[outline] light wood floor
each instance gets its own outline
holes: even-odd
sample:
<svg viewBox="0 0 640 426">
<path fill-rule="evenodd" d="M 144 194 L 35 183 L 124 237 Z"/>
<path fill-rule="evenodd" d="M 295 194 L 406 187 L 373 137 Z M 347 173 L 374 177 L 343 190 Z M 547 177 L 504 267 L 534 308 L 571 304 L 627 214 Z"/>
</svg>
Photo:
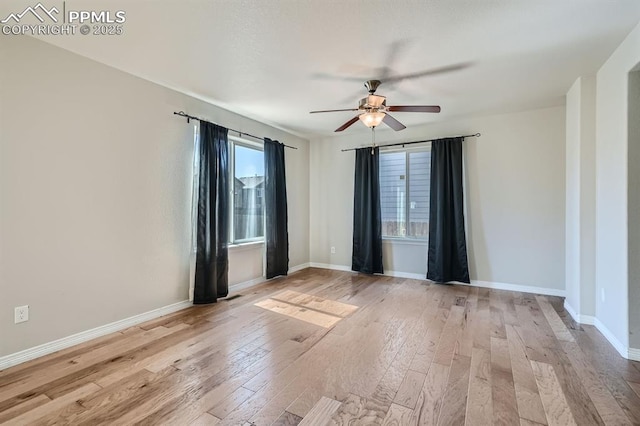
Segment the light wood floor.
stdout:
<svg viewBox="0 0 640 426">
<path fill-rule="evenodd" d="M 0 424 L 116 424 L 325 425 L 501 424 L 508 425 L 613 425 L 640 424 L 640 364 L 624 360 L 594 327 L 575 324 L 562 308 L 562 299 L 514 292 L 455 286 L 431 285 L 423 281 L 376 277 L 317 269 L 310 269 L 239 292 L 240 297 L 208 306 L 191 308 L 0 372 Z"/>
</svg>

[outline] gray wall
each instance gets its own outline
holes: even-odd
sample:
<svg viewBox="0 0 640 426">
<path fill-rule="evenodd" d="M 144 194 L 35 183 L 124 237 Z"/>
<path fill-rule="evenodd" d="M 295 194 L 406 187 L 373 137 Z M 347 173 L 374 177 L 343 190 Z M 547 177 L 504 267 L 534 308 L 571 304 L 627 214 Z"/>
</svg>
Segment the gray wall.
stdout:
<svg viewBox="0 0 640 426">
<path fill-rule="evenodd" d="M 233 128 L 281 140 L 300 149 L 286 151 L 289 205 L 290 266 L 309 262 L 308 141 L 267 126 L 28 37 L 3 37 L 0 49 L 0 236 L 0 352 L 1 356 L 187 299 L 189 282 L 191 174 L 193 127 L 171 113 L 181 109 Z M 250 249 L 244 248 L 230 254 L 230 276 L 232 283 L 262 276 L 262 254 L 260 245 Z M 30 321 L 14 325 L 13 307 L 29 304 Z"/>
<path fill-rule="evenodd" d="M 629 245 L 628 261 L 629 267 L 629 346 L 633 348 L 640 348 L 640 214 L 640 71 L 629 72 L 628 111 L 628 123 L 629 127 L 628 138 L 628 157 L 629 185 L 628 189 Z"/>
<path fill-rule="evenodd" d="M 377 143 L 417 140 L 481 132 L 483 137 L 468 139 L 465 143 L 467 234 L 472 279 L 476 280 L 548 288 L 562 293 L 565 288 L 565 107 L 554 107 L 515 113 L 489 116 L 411 127 L 401 132 L 382 130 L 377 132 Z M 359 132 L 311 141 L 311 261 L 323 264 L 351 266 L 351 253 L 354 153 L 340 150 L 367 144 L 371 135 Z M 397 243 L 386 241 L 383 246 L 385 271 L 424 274 L 426 270 L 426 246 L 413 243 Z M 336 254 L 331 254 L 330 247 L 336 247 Z"/>
<path fill-rule="evenodd" d="M 640 24 L 627 37 L 600 69 L 597 74 L 596 103 L 596 299 L 596 317 L 618 341 L 618 348 L 629 347 L 629 307 L 636 309 L 640 304 L 640 299 L 633 300 L 629 298 L 629 262 L 638 262 L 637 258 L 631 259 L 628 245 L 629 235 L 628 223 L 638 219 L 629 216 L 628 191 L 637 189 L 628 186 L 629 145 L 628 74 L 640 61 Z"/>
</svg>

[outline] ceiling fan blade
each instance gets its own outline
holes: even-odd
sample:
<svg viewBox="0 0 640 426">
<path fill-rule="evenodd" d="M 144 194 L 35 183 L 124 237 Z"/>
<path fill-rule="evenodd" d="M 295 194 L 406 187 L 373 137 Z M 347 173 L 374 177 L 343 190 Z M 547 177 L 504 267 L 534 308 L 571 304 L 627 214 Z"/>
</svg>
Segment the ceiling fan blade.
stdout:
<svg viewBox="0 0 640 426">
<path fill-rule="evenodd" d="M 382 121 L 394 130 L 397 131 L 403 130 L 407 127 L 405 126 L 397 120 L 388 114 L 385 114 L 384 120 Z"/>
<path fill-rule="evenodd" d="M 381 81 L 384 83 L 392 83 L 404 80 L 417 78 L 432 75 L 441 74 L 449 72 L 461 70 L 467 68 L 472 64 L 469 62 L 464 62 L 434 69 L 401 75 L 391 76 Z"/>
<path fill-rule="evenodd" d="M 335 132 L 340 132 L 351 126 L 353 124 L 359 120 L 359 116 L 355 116 L 355 117 L 345 123 L 337 129 L 336 128 Z"/>
<path fill-rule="evenodd" d="M 435 113 L 439 113 L 441 110 L 440 106 L 419 106 L 388 106 L 386 110 L 393 112 L 414 112 Z"/>
<path fill-rule="evenodd" d="M 352 111 L 358 111 L 358 109 L 335 109 L 333 110 L 324 110 L 310 111 L 310 114 L 319 113 L 333 112 Z"/>
</svg>

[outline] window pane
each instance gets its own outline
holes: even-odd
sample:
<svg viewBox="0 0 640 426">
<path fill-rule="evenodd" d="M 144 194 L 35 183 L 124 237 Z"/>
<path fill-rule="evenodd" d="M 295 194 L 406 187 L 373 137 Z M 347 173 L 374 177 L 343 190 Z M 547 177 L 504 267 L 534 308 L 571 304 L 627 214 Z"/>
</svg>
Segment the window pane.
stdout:
<svg viewBox="0 0 640 426">
<path fill-rule="evenodd" d="M 425 151 L 421 152 L 409 152 L 409 224 L 408 235 L 412 237 L 423 238 L 427 238 L 429 231 L 429 213 L 430 191 L 430 175 L 431 151 Z"/>
<path fill-rule="evenodd" d="M 406 155 L 404 152 L 380 153 L 380 186 L 382 225 L 382 235 L 387 236 L 398 237 L 406 235 Z"/>
<path fill-rule="evenodd" d="M 235 165 L 234 194 L 234 209 L 233 228 L 235 241 L 260 238 L 264 236 L 263 208 L 264 192 L 264 160 L 262 151 L 234 144 Z"/>
</svg>

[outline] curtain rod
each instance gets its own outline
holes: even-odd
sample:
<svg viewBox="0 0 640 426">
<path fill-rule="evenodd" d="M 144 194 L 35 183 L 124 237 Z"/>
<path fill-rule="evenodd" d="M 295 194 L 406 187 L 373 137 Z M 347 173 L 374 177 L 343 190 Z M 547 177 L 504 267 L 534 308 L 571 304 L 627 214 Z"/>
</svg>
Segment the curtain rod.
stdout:
<svg viewBox="0 0 640 426">
<path fill-rule="evenodd" d="M 402 146 L 423 143 L 432 142 L 441 139 L 449 139 L 447 138 L 437 138 L 439 139 L 424 140 L 420 141 L 404 142 L 393 143 L 380 145 L 375 146 L 381 148 L 392 146 Z M 479 137 L 481 136 L 480 132 L 475 134 L 452 137 L 450 138 L 462 137 L 464 141 L 464 139 L 470 137 Z M 342 149 L 341 152 L 353 151 L 361 148 L 350 148 L 348 149 Z M 371 148 L 369 147 L 361 147 L 364 148 Z"/>
<path fill-rule="evenodd" d="M 186 118 L 188 123 L 192 120 L 202 121 L 210 123 L 215 124 L 207 120 L 186 114 L 184 111 L 181 111 L 172 113 L 175 115 L 181 116 Z M 237 130 L 228 128 L 227 130 L 232 131 L 239 134 L 240 137 L 244 136 L 248 136 L 256 139 L 264 141 L 264 138 L 256 136 L 246 132 L 242 132 Z M 298 148 L 281 143 L 282 145 L 288 148 L 295 149 L 297 150 Z"/>
</svg>

